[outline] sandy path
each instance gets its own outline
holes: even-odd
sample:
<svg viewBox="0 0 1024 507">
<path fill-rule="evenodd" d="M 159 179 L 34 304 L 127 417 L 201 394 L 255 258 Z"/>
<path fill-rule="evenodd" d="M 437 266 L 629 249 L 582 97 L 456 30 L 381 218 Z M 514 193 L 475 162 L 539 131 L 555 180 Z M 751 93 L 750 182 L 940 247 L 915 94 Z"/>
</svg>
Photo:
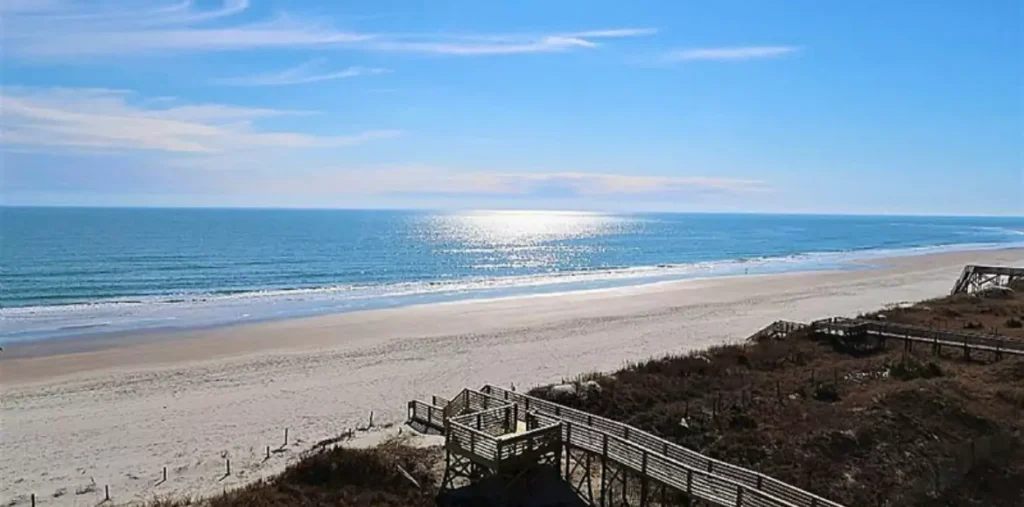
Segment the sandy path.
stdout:
<svg viewBox="0 0 1024 507">
<path fill-rule="evenodd" d="M 372 409 L 377 422 L 401 422 L 407 399 L 452 394 L 464 386 L 487 382 L 525 386 L 550 382 L 585 371 L 615 369 L 627 361 L 739 340 L 776 319 L 804 320 L 872 310 L 886 304 L 945 295 L 965 262 L 1024 265 L 1024 249 L 943 254 L 876 261 L 885 267 L 855 271 L 758 276 L 685 281 L 619 289 L 486 301 L 442 304 L 299 319 L 156 336 L 133 337 L 132 344 L 86 352 L 1 359 L 0 374 L 3 383 L 0 422 L 0 505 L 27 505 L 29 493 L 36 493 L 40 505 L 97 505 L 108 483 L 115 502 L 125 502 L 169 494 L 207 494 L 276 472 L 312 443 L 364 422 Z M 292 446 L 264 462 L 265 446 L 281 446 L 283 428 L 289 427 Z M 231 458 L 233 475 L 224 479 L 224 456 Z M 168 482 L 158 483 L 163 466 L 168 467 Z M 97 491 L 84 492 L 94 480 Z"/>
</svg>

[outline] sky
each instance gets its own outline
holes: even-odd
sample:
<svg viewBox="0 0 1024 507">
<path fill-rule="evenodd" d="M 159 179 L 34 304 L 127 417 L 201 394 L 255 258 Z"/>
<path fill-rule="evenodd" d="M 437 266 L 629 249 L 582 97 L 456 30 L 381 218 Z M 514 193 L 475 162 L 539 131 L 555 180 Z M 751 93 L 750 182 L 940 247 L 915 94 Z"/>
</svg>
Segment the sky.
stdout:
<svg viewBox="0 0 1024 507">
<path fill-rule="evenodd" d="M 1017 1 L 693 1 L 549 0 L 485 1 L 81 0 L 3 0 L 0 106 L 0 202 L 9 205 L 392 208 L 507 208 L 592 210 L 987 215 L 1024 215 L 1024 3 Z"/>
</svg>

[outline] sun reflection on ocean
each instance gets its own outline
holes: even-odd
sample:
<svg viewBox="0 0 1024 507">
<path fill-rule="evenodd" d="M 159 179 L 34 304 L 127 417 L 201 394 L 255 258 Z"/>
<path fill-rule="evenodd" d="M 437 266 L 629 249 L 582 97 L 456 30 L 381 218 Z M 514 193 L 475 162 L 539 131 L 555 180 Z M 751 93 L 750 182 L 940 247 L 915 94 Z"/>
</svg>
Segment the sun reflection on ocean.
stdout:
<svg viewBox="0 0 1024 507">
<path fill-rule="evenodd" d="M 580 264 L 581 258 L 593 253 L 594 245 L 574 244 L 574 240 L 619 234 L 634 227 L 636 221 L 622 216 L 612 216 L 598 213 L 565 211 L 473 211 L 431 216 L 421 230 L 423 237 L 439 248 L 435 253 L 474 256 L 476 269 L 541 268 L 560 268 Z"/>
</svg>

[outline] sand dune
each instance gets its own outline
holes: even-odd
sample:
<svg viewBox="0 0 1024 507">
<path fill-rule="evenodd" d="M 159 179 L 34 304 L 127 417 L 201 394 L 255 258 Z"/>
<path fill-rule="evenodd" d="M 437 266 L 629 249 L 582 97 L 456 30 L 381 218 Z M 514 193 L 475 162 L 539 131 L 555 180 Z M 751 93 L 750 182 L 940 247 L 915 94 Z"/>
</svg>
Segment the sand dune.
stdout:
<svg viewBox="0 0 1024 507">
<path fill-rule="evenodd" d="M 9 349 L 0 360 L 3 394 L 0 410 L 0 505 L 25 505 L 33 492 L 43 505 L 94 505 L 103 498 L 103 486 L 108 484 L 114 501 L 125 502 L 169 494 L 207 494 L 279 471 L 304 448 L 364 422 L 372 410 L 378 423 L 402 421 L 407 399 L 435 394 L 450 395 L 463 386 L 488 382 L 524 386 L 550 382 L 585 371 L 615 369 L 626 361 L 740 340 L 775 319 L 804 320 L 871 310 L 887 304 L 945 295 L 965 262 L 1022 265 L 1024 249 L 941 254 L 873 261 L 878 266 L 851 271 L 690 280 L 626 288 L 486 301 L 452 303 L 316 317 L 162 335 L 139 335 L 99 341 L 95 350 L 70 352 L 65 342 Z M 284 428 L 289 428 L 290 444 L 265 460 L 266 446 L 282 447 Z M 224 478 L 225 458 L 231 458 L 233 474 Z M 160 483 L 162 467 L 168 468 L 168 480 Z"/>
</svg>

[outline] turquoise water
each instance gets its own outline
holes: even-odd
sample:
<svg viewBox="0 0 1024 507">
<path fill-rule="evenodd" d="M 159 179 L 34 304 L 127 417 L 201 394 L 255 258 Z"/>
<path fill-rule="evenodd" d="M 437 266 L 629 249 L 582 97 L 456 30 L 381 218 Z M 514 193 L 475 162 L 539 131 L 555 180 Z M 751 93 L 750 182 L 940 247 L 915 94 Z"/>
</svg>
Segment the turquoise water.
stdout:
<svg viewBox="0 0 1024 507">
<path fill-rule="evenodd" d="M 604 287 L 692 277 L 834 268 L 852 260 L 921 252 L 1024 244 L 1024 218 L 883 217 L 692 214 L 608 214 L 557 212 L 446 212 L 412 211 L 20 208 L 0 208 L 0 288 L 0 342 L 140 329 L 190 327 L 428 302 Z"/>
</svg>

